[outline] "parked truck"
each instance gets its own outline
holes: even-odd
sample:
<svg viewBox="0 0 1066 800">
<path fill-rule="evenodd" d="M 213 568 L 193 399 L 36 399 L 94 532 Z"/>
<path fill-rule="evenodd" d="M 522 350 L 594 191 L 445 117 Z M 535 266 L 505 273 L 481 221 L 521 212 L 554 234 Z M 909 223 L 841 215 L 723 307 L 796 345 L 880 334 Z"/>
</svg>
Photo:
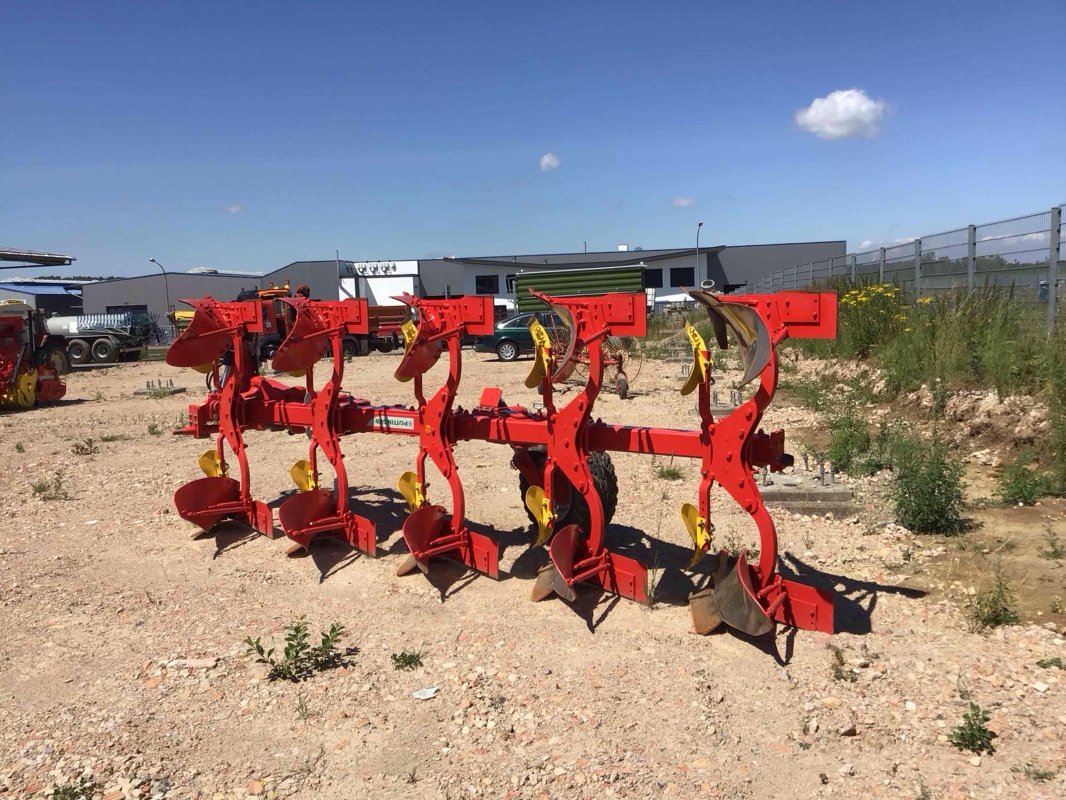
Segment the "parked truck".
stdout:
<svg viewBox="0 0 1066 800">
<path fill-rule="evenodd" d="M 101 363 L 112 363 L 122 358 L 133 359 L 141 357 L 156 327 L 152 319 L 146 312 L 126 312 L 115 314 L 92 314 L 76 316 L 54 316 L 45 320 L 50 343 L 62 343 L 71 364 L 80 365 L 92 362 Z"/>
<path fill-rule="evenodd" d="M 347 335 L 342 339 L 345 357 L 366 356 L 373 350 L 386 353 L 403 346 L 402 324 L 410 318 L 410 309 L 405 305 L 391 306 L 369 306 L 369 333 L 365 335 Z M 267 301 L 263 307 L 269 333 L 259 335 L 257 343 L 259 361 L 263 363 L 269 362 L 288 333 L 291 310 L 280 298 L 291 296 L 290 284 L 279 286 L 271 285 L 267 288 L 242 291 L 237 295 L 236 301 L 252 300 Z M 194 315 L 194 311 L 178 310 L 167 316 L 179 336 L 190 323 Z"/>
<path fill-rule="evenodd" d="M 61 348 L 49 343 L 42 313 L 20 300 L 0 301 L 0 408 L 30 409 L 35 405 L 56 401 L 64 396 L 66 387 L 60 376 L 64 373 L 66 356 Z"/>
</svg>

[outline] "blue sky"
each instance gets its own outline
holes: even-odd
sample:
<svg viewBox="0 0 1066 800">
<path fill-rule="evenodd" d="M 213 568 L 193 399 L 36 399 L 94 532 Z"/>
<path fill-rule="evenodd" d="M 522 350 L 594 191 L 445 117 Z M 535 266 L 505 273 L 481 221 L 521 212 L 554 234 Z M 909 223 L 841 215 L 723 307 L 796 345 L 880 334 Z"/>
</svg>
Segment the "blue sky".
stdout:
<svg viewBox="0 0 1066 800">
<path fill-rule="evenodd" d="M 697 221 L 704 220 L 701 245 L 833 239 L 885 241 L 1033 211 L 1066 201 L 1066 89 L 1061 52 L 1066 2 L 866 3 L 511 3 L 27 3 L 4 0 L 0 7 L 4 44 L 0 90 L 6 120 L 0 130 L 0 245 L 73 253 L 78 273 L 135 274 L 151 270 L 150 256 L 176 272 L 197 265 L 265 271 L 304 258 L 369 259 L 564 251 L 613 249 L 620 241 L 649 248 L 692 245 Z M 825 139 L 797 124 L 796 113 L 816 99 L 860 88 L 859 104 L 839 106 L 843 127 L 825 128 L 824 105 L 805 118 L 814 131 L 854 135 Z"/>
</svg>

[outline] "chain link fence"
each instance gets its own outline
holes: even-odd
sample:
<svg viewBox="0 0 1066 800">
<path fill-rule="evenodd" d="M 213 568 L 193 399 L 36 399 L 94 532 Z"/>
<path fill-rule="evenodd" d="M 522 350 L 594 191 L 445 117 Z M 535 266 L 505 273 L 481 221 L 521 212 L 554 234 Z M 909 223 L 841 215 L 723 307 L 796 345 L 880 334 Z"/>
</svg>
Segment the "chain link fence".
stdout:
<svg viewBox="0 0 1066 800">
<path fill-rule="evenodd" d="M 759 278 L 740 289 L 736 293 L 763 293 L 823 286 L 835 280 L 858 284 L 890 282 L 917 296 L 928 296 L 963 290 L 983 289 L 1006 293 L 1015 301 L 1029 304 L 1034 312 L 1046 308 L 1049 327 L 1053 325 L 1062 290 L 1059 272 L 1066 244 L 1066 233 L 1061 225 L 1064 206 L 1054 206 L 1050 210 L 929 235 L 892 245 L 822 261 L 788 266 Z"/>
</svg>

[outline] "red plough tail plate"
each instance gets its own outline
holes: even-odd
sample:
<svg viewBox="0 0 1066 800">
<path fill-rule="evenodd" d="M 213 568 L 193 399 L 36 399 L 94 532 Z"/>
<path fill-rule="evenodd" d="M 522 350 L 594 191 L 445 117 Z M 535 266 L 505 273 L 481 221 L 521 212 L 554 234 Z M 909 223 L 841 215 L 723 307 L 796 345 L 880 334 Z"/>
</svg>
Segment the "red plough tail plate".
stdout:
<svg viewBox="0 0 1066 800">
<path fill-rule="evenodd" d="M 553 592 L 571 603 L 577 598 L 573 586 L 582 581 L 596 582 L 607 591 L 641 603 L 648 603 L 648 574 L 645 566 L 633 558 L 605 550 L 596 555 L 576 560 L 581 543 L 581 528 L 572 524 L 563 528 L 555 534 L 548 548 L 552 563 L 541 570 L 530 596 L 535 602 L 544 599 Z"/>
<path fill-rule="evenodd" d="M 268 538 L 273 536 L 273 513 L 269 506 L 260 501 L 242 498 L 240 483 L 232 478 L 220 476 L 202 478 L 183 485 L 174 493 L 174 506 L 182 518 L 197 525 L 206 532 L 225 519 L 240 520 Z"/>
<path fill-rule="evenodd" d="M 832 590 L 821 589 L 795 581 L 782 579 L 780 584 L 785 594 L 784 602 L 771 614 L 777 621 L 802 629 L 834 634 L 834 594 Z"/>
<path fill-rule="evenodd" d="M 464 529 L 458 533 L 448 533 L 449 516 L 443 507 L 427 505 L 410 514 L 403 526 L 403 535 L 411 554 L 396 571 L 396 575 L 405 575 L 417 568 L 428 575 L 429 559 L 434 556 L 457 556 L 465 565 L 494 579 L 499 575 L 498 562 L 499 546 L 492 538 Z"/>
<path fill-rule="evenodd" d="M 376 527 L 373 522 L 353 513 L 336 514 L 337 503 L 333 494 L 327 490 L 317 489 L 296 494 L 286 499 L 279 509 L 279 522 L 286 535 L 305 550 L 309 550 L 311 541 L 317 536 L 340 532 L 350 545 L 372 557 L 377 556 Z"/>
<path fill-rule="evenodd" d="M 447 522 L 447 515 L 443 506 L 426 505 L 410 514 L 404 523 L 402 533 L 411 555 L 397 570 L 397 575 L 405 575 L 417 567 L 424 574 L 428 574 L 428 554 L 429 546 L 432 541 L 439 538 Z"/>
</svg>

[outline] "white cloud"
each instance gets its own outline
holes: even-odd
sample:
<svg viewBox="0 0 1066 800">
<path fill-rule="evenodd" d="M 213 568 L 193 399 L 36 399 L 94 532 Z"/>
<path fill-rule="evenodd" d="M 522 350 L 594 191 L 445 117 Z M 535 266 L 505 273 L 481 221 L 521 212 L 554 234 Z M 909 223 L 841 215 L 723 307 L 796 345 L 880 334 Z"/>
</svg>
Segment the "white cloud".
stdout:
<svg viewBox="0 0 1066 800">
<path fill-rule="evenodd" d="M 233 204 L 225 208 L 228 213 L 235 214 L 241 212 L 243 206 L 239 204 Z"/>
<path fill-rule="evenodd" d="M 675 196 L 671 201 L 673 206 L 678 207 L 691 207 L 694 203 L 694 198 L 690 196 Z"/>
<path fill-rule="evenodd" d="M 908 243 L 912 243 L 917 237 L 911 236 L 892 239 L 867 239 L 860 242 L 854 249 L 858 252 L 866 252 L 878 249 L 882 247 L 889 248 Z"/>
<path fill-rule="evenodd" d="M 889 107 L 885 101 L 870 99 L 862 89 L 835 90 L 825 97 L 814 99 L 809 106 L 795 113 L 795 123 L 799 128 L 815 134 L 819 138 L 832 140 L 852 138 L 872 138 L 877 135 Z"/>
<path fill-rule="evenodd" d="M 553 171 L 559 167 L 561 162 L 558 156 L 551 152 L 547 152 L 539 159 L 539 167 L 542 172 L 548 172 Z"/>
</svg>

